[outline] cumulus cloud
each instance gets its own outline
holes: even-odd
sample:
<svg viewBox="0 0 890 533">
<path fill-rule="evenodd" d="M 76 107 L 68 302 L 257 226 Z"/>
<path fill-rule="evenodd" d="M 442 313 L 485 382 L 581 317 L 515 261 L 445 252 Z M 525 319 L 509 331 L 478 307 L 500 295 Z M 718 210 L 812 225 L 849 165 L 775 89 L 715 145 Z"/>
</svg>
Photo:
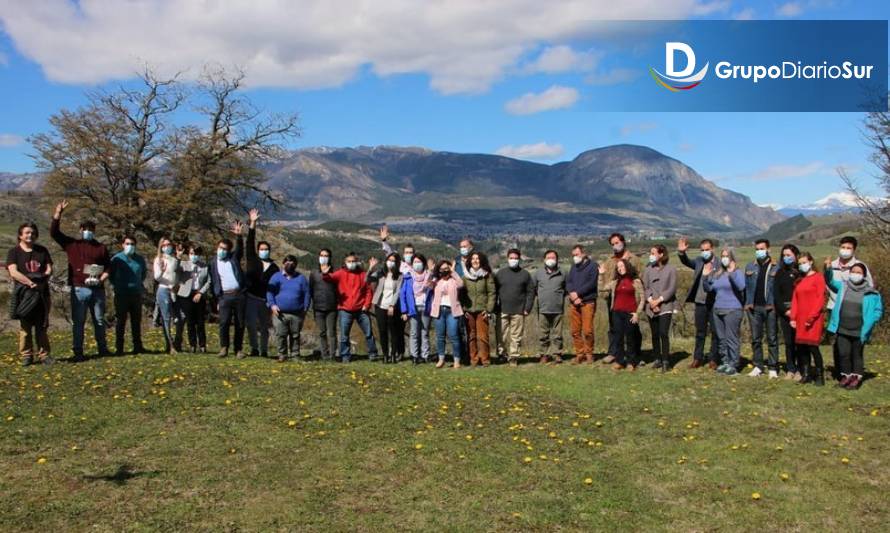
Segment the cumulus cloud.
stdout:
<svg viewBox="0 0 890 533">
<path fill-rule="evenodd" d="M 516 115 L 527 115 L 547 111 L 567 108 L 572 106 L 579 98 L 579 94 L 576 89 L 569 87 L 554 85 L 540 93 L 528 92 L 519 97 L 509 101 L 505 105 L 505 109 L 508 113 Z"/>
<path fill-rule="evenodd" d="M 755 11 L 752 7 L 747 7 L 733 14 L 733 20 L 753 20 L 755 17 Z"/>
<path fill-rule="evenodd" d="M 564 147 L 560 144 L 551 144 L 544 142 L 520 145 L 505 145 L 496 150 L 495 154 L 518 159 L 541 160 L 555 159 L 564 153 Z"/>
<path fill-rule="evenodd" d="M 590 24 L 592 20 L 663 19 L 684 18 L 715 3 L 696 0 L 664 0 L 654 3 L 644 0 L 557 0 L 544 5 L 538 0 L 418 2 L 411 0 L 356 0 L 283 2 L 279 0 L 256 0 L 250 3 L 231 0 L 212 1 L 146 0 L 131 3 L 114 0 L 46 0 L 34 2 L 0 0 L 0 23 L 20 53 L 39 64 L 50 81 L 65 83 L 95 83 L 131 78 L 142 62 L 156 66 L 164 75 L 186 69 L 187 75 L 196 76 L 205 62 L 240 66 L 247 72 L 249 85 L 310 89 L 342 86 L 367 69 L 377 75 L 426 74 L 433 89 L 443 94 L 483 92 L 515 70 L 529 54 L 549 43 L 553 47 L 540 59 L 540 69 L 563 67 L 565 62 L 583 65 L 591 59 L 558 47 L 575 39 L 594 38 L 603 27 Z"/>
<path fill-rule="evenodd" d="M 603 53 L 591 50 L 578 52 L 568 45 L 559 45 L 545 48 L 534 61 L 525 66 L 523 73 L 545 73 L 550 74 L 574 71 L 588 71 L 594 68 L 601 57 Z"/>
<path fill-rule="evenodd" d="M 16 147 L 24 143 L 24 138 L 18 135 L 6 133 L 0 133 L 0 147 L 5 148 L 12 147 Z"/>
<path fill-rule="evenodd" d="M 700 3 L 693 8 L 693 14 L 699 16 L 711 15 L 715 13 L 728 11 L 731 5 L 730 0 L 714 0 Z"/>
<path fill-rule="evenodd" d="M 742 178 L 753 181 L 765 181 L 804 177 L 827 172 L 832 169 L 819 160 L 801 164 L 781 164 L 771 165 L 749 175 Z"/>
</svg>

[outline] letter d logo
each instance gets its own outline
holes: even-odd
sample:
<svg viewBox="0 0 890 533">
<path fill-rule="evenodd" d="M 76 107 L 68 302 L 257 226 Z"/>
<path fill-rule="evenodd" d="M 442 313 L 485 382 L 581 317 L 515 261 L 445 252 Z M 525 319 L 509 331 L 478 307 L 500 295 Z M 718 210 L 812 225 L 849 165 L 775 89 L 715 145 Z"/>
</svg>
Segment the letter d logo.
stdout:
<svg viewBox="0 0 890 533">
<path fill-rule="evenodd" d="M 694 52 L 688 44 L 680 42 L 667 42 L 665 49 L 665 66 L 666 75 L 671 77 L 682 78 L 688 76 L 693 73 L 696 61 Z M 687 59 L 687 66 L 681 71 L 675 71 L 674 66 L 675 52 L 681 52 L 685 54 Z"/>
<path fill-rule="evenodd" d="M 650 66 L 650 74 L 658 84 L 673 92 L 691 89 L 698 85 L 707 73 L 709 62 L 698 72 L 693 74 L 696 63 L 695 53 L 688 44 L 680 42 L 665 42 L 665 68 L 666 74 L 662 74 Z M 681 71 L 675 71 L 674 60 L 677 52 L 682 52 L 686 57 L 686 67 Z"/>
</svg>

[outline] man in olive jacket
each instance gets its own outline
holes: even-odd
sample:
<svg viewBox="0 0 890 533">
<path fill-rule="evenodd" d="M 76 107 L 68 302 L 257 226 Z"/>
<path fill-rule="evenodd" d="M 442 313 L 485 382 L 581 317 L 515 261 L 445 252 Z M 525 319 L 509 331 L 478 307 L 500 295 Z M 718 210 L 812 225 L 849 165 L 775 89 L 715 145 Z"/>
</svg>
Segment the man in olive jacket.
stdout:
<svg viewBox="0 0 890 533">
<path fill-rule="evenodd" d="M 563 341 L 562 328 L 566 290 L 566 277 L 558 267 L 558 252 L 549 249 L 544 255 L 544 268 L 537 270 L 533 276 L 534 290 L 538 303 L 539 329 L 540 363 L 545 364 L 549 362 L 549 358 L 553 357 L 553 362 L 557 364 L 562 362 Z"/>
</svg>

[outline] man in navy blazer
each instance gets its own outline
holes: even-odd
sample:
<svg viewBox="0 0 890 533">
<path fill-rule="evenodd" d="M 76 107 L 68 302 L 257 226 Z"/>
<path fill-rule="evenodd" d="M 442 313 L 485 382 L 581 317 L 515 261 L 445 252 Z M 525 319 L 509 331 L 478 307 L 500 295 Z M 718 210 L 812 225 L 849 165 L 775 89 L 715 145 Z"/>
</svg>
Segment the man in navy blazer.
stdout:
<svg viewBox="0 0 890 533">
<path fill-rule="evenodd" d="M 219 357 L 227 357 L 230 345 L 229 328 L 234 324 L 234 349 L 239 360 L 244 357 L 243 347 L 245 304 L 245 294 L 246 286 L 241 263 L 243 252 L 242 223 L 237 221 L 232 224 L 232 232 L 235 236 L 235 245 L 228 237 L 218 240 L 216 256 L 210 261 L 210 272 L 214 294 L 217 298 L 219 315 L 219 338 L 220 348 Z"/>
<path fill-rule="evenodd" d="M 690 259 L 687 254 L 689 246 L 686 237 L 678 240 L 678 255 L 681 263 L 694 271 L 693 283 L 684 302 L 695 304 L 695 344 L 693 361 L 689 367 L 696 368 L 705 365 L 705 357 L 704 350 L 709 328 L 711 329 L 711 345 L 708 358 L 710 368 L 716 368 L 718 355 L 717 351 L 718 343 L 713 325 L 712 314 L 714 302 L 714 293 L 705 291 L 702 282 L 702 274 L 704 265 L 710 262 L 716 271 L 718 264 L 718 258 L 713 252 L 714 244 L 711 239 L 703 239 L 700 243 L 700 255 L 694 259 Z"/>
</svg>

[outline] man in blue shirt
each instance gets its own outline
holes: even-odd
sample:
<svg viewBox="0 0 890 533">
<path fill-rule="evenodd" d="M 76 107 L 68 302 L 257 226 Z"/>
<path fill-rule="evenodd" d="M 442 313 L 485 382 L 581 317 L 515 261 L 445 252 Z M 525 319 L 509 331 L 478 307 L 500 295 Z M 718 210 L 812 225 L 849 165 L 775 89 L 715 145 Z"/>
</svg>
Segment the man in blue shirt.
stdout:
<svg viewBox="0 0 890 533">
<path fill-rule="evenodd" d="M 276 272 L 268 282 L 266 297 L 268 307 L 271 309 L 278 343 L 278 362 L 285 362 L 289 354 L 292 359 L 299 360 L 300 352 L 300 336 L 306 312 L 310 306 L 311 292 L 306 277 L 296 271 L 297 259 L 294 255 L 287 255 L 283 262 L 283 271 Z"/>
</svg>

